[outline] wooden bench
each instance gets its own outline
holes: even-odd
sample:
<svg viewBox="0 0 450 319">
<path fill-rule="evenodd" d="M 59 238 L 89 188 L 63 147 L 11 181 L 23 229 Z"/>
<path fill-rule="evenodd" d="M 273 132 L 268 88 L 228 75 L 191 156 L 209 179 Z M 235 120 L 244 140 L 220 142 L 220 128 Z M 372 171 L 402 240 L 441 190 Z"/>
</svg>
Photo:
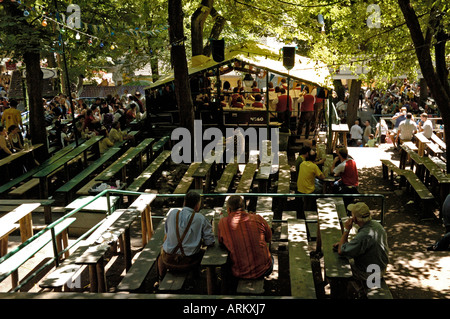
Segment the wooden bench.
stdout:
<svg viewBox="0 0 450 319">
<path fill-rule="evenodd" d="M 35 211 L 44 213 L 44 223 L 48 224 L 52 223 L 52 206 L 56 201 L 53 199 L 48 199 L 44 200 L 40 199 L 0 199 L 0 212 L 8 212 L 18 207 L 22 204 L 26 204 L 39 203 L 40 207 L 36 208 Z"/>
<path fill-rule="evenodd" d="M 287 154 L 286 152 L 280 152 L 279 161 L 280 161 L 279 166 L 278 173 L 277 194 L 289 194 L 290 192 L 291 175 L 290 166 L 288 163 Z M 282 198 L 276 198 L 276 205 L 278 209 L 283 210 L 285 205 L 287 201 L 287 196 Z"/>
<path fill-rule="evenodd" d="M 402 160 L 400 161 L 401 165 L 400 168 L 405 169 L 406 167 L 406 157 L 409 156 L 410 160 L 410 169 L 413 171 L 415 167 L 415 172 L 418 177 L 423 181 L 424 177 L 424 168 L 422 160 L 422 157 L 418 155 L 415 151 L 411 149 L 410 149 L 405 143 L 401 145 L 402 150 L 402 154 L 405 153 L 405 158 L 402 164 Z"/>
<path fill-rule="evenodd" d="M 169 292 L 174 292 L 182 289 L 185 282 L 192 270 L 184 271 L 174 271 L 168 270 L 164 277 L 160 283 L 158 289 L 160 291 Z M 215 210 L 211 209 L 203 209 L 198 212 L 204 215 L 207 220 L 211 222 L 213 221 L 215 214 Z"/>
<path fill-rule="evenodd" d="M 399 167 L 389 160 L 383 159 L 381 159 L 382 167 L 383 179 L 389 179 L 392 186 L 394 183 L 394 178 L 393 174 L 394 172 L 399 176 L 401 177 L 400 186 L 404 186 L 404 180 L 403 176 L 405 170 L 399 168 Z"/>
<path fill-rule="evenodd" d="M 141 190 L 148 182 L 155 178 L 160 170 L 166 162 L 171 156 L 171 151 L 163 151 L 139 176 L 135 178 L 133 182 L 128 186 L 127 190 L 131 191 L 135 191 L 137 192 Z"/>
<path fill-rule="evenodd" d="M 405 177 L 408 182 L 407 189 L 408 190 L 414 189 L 415 198 L 420 200 L 422 204 L 422 211 L 427 215 L 431 216 L 432 212 L 431 212 L 434 205 L 434 201 L 435 199 L 433 195 L 426 186 L 417 176 L 413 171 L 406 170 L 404 174 Z"/>
<path fill-rule="evenodd" d="M 339 256 L 338 252 L 333 250 L 333 245 L 340 241 L 342 234 L 341 227 L 335 203 L 331 198 L 319 198 L 317 201 L 317 208 L 319 219 L 319 237 L 317 241 L 318 248 L 322 251 L 324 260 L 324 273 L 330 283 L 330 288 L 331 298 L 341 298 L 346 295 L 346 290 L 347 280 L 352 277 L 352 272 L 349 261 L 347 258 Z"/>
<path fill-rule="evenodd" d="M 411 170 L 404 170 L 399 168 L 393 163 L 389 160 L 381 160 L 383 167 L 383 178 L 387 179 L 387 170 L 390 170 L 391 174 L 391 182 L 393 185 L 393 172 L 402 177 L 401 178 L 400 186 L 403 186 L 406 180 L 408 183 L 406 188 L 413 188 L 417 197 L 422 201 L 423 207 L 425 211 L 429 212 L 433 205 L 434 201 L 434 197 L 432 193 L 428 189 L 426 186 L 415 173 Z"/>
<path fill-rule="evenodd" d="M 161 251 L 162 246 L 165 233 L 164 228 L 165 221 L 162 219 L 158 226 L 155 230 L 152 237 L 134 262 L 131 267 L 117 287 L 117 291 L 123 291 L 134 292 L 139 290 L 152 268 L 155 264 L 158 257 Z"/>
<path fill-rule="evenodd" d="M 27 245 L 23 246 L 19 246 L 20 248 L 18 251 L 10 255 L 9 254 L 3 257 L 6 259 L 2 261 L 0 265 L 0 282 L 10 275 L 12 279 L 12 287 L 15 288 L 19 285 L 19 278 L 18 269 L 30 258 L 52 241 L 52 238 L 50 229 L 46 229 L 48 230 L 38 236 L 39 237 L 29 239 L 30 241 Z M 56 236 L 65 233 L 67 228 L 75 221 L 75 218 L 66 218 L 61 222 L 54 227 L 55 233 Z M 57 245 L 57 246 L 65 248 L 63 245 Z"/>
<path fill-rule="evenodd" d="M 95 243 L 108 228 L 123 214 L 125 210 L 117 210 L 102 220 L 99 224 L 94 226 L 91 230 L 92 232 L 88 237 L 80 242 L 79 245 L 71 255 L 67 258 L 55 269 L 44 278 L 43 278 L 39 284 L 40 288 L 46 288 L 53 289 L 56 291 L 61 291 L 64 287 L 64 290 L 69 290 L 68 283 L 74 280 L 74 278 L 78 276 L 84 268 L 82 265 L 75 264 L 75 260 L 83 254 L 91 245 Z"/>
<path fill-rule="evenodd" d="M 441 156 L 444 152 L 438 145 L 433 142 L 431 142 L 427 144 L 427 152 L 428 156 Z"/>
<path fill-rule="evenodd" d="M 209 162 L 203 161 L 199 166 L 192 176 L 194 179 L 194 185 L 195 189 L 199 189 L 203 190 L 204 193 L 208 193 L 210 189 L 211 181 L 211 172 L 213 164 L 213 162 L 207 163 Z"/>
<path fill-rule="evenodd" d="M 121 149 L 116 147 L 114 147 L 107 150 L 100 158 L 89 164 L 89 166 L 82 171 L 55 191 L 55 195 L 61 194 L 64 199 L 64 204 L 67 205 L 73 198 L 73 193 L 80 184 L 86 181 L 87 178 L 103 167 L 103 165 L 116 156 Z"/>
<path fill-rule="evenodd" d="M 277 156 L 279 154 L 271 154 L 271 141 L 265 140 L 263 143 L 261 157 L 261 161 L 255 178 L 258 182 L 258 191 L 262 193 L 267 192 L 270 186 L 270 179 L 272 171 L 273 156 Z"/>
<path fill-rule="evenodd" d="M 49 197 L 49 187 L 48 178 L 55 173 L 55 172 L 63 167 L 66 173 L 66 182 L 70 179 L 68 171 L 68 163 L 73 160 L 79 157 L 80 155 L 84 157 L 84 162 L 87 166 L 87 153 L 88 149 L 93 148 L 95 149 L 94 153 L 99 155 L 99 142 L 104 136 L 95 136 L 86 141 L 82 144 L 76 147 L 71 151 L 60 158 L 54 162 L 48 165 L 33 175 L 34 178 L 38 178 L 40 181 L 40 198 L 44 198 L 44 199 Z"/>
<path fill-rule="evenodd" d="M 181 180 L 175 189 L 173 193 L 176 194 L 186 194 L 189 190 L 191 187 L 194 180 L 193 174 L 194 174 L 200 165 L 202 163 L 198 162 L 192 162 L 189 167 L 183 176 Z"/>
<path fill-rule="evenodd" d="M 0 196 L 5 197 L 5 195 L 10 189 L 15 187 L 26 181 L 39 171 L 56 161 L 66 154 L 73 150 L 74 145 L 70 144 L 72 145 L 67 146 L 56 153 L 51 157 L 46 160 L 39 165 L 31 169 L 25 173 L 17 177 L 12 180 L 5 183 L 4 185 L 0 186 Z"/>
<path fill-rule="evenodd" d="M 236 163 L 229 163 L 224 170 L 221 177 L 218 181 L 214 191 L 216 192 L 214 193 L 228 193 L 228 192 L 235 177 L 238 171 L 238 164 Z M 222 197 L 217 197 L 216 200 L 216 205 L 219 205 L 224 202 L 224 198 Z"/>
<path fill-rule="evenodd" d="M 40 180 L 37 178 L 33 178 L 18 187 L 8 193 L 9 197 L 13 198 L 17 197 L 18 198 L 25 196 L 27 193 L 36 188 L 39 186 Z"/>
<path fill-rule="evenodd" d="M 380 283 L 380 287 L 371 288 L 368 292 L 367 294 L 367 298 L 370 299 L 393 299 L 392 293 L 391 292 L 384 279 L 385 278 L 381 278 Z"/>
<path fill-rule="evenodd" d="M 149 150 L 154 140 L 153 138 L 148 138 L 143 141 L 135 148 L 130 148 L 123 154 L 121 158 L 112 164 L 95 178 L 98 181 L 107 182 L 111 180 L 119 173 L 121 173 L 121 180 L 125 183 L 127 178 L 126 169 L 127 165 L 137 158 L 138 164 L 139 172 L 143 172 L 143 164 L 142 157 L 143 153 L 147 153 L 147 163 L 149 163 Z"/>
<path fill-rule="evenodd" d="M 0 218 L 0 225 L 9 228 L 9 226 L 15 224 L 19 222 L 20 226 L 20 231 L 22 243 L 24 242 L 33 236 L 33 225 L 31 213 L 41 204 L 37 203 L 30 203 L 28 204 L 23 204 L 13 210 L 7 214 Z"/>
<path fill-rule="evenodd" d="M 108 180 L 111 179 L 116 172 L 121 171 L 122 175 L 121 179 L 122 181 L 126 180 L 126 171 L 123 171 L 127 168 L 125 166 L 131 161 L 127 158 L 129 154 L 135 147 L 131 147 L 115 161 L 106 168 L 95 177 L 87 183 L 76 192 L 76 195 L 88 195 L 91 188 L 95 185 L 101 183 L 97 178 L 104 175 L 108 176 Z"/>
<path fill-rule="evenodd" d="M 312 271 L 311 262 L 308 247 L 308 238 L 305 220 L 297 219 L 290 219 L 287 221 L 288 225 L 289 269 L 291 288 L 291 295 L 297 297 L 304 299 L 316 299 L 316 295 L 314 279 Z"/>
<path fill-rule="evenodd" d="M 242 194 L 251 192 L 253 182 L 258 166 L 256 163 L 247 163 L 245 166 L 244 170 L 238 184 L 236 189 L 236 193 L 240 193 Z"/>
<path fill-rule="evenodd" d="M 156 142 L 154 144 L 152 147 L 152 157 L 158 155 L 161 151 L 165 149 L 166 144 L 170 143 L 170 136 L 166 135 L 167 136 L 164 136 Z"/>
<path fill-rule="evenodd" d="M 435 143 L 444 151 L 446 151 L 446 143 L 434 133 L 432 133 L 431 140 Z"/>
</svg>

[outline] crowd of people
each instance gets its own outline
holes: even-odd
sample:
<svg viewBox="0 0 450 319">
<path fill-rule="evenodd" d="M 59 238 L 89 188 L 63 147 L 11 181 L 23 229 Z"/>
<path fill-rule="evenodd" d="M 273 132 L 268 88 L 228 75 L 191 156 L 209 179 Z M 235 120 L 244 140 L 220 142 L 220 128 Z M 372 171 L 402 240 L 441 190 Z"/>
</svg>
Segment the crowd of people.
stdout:
<svg viewBox="0 0 450 319">
<path fill-rule="evenodd" d="M 87 100 L 82 99 L 72 98 L 72 108 L 66 95 L 60 94 L 49 101 L 45 100 L 43 102 L 45 113 L 46 124 L 53 127 L 49 134 L 50 145 L 55 145 L 58 147 L 63 147 L 67 145 L 75 139 L 75 134 L 81 138 L 87 138 L 98 135 L 106 136 L 100 143 L 100 149 L 101 153 L 111 146 L 115 143 L 132 137 L 127 134 L 126 130 L 134 120 L 141 120 L 146 118 L 146 107 L 145 96 L 143 98 L 138 90 L 133 95 L 126 92 L 121 96 L 108 96 L 105 98 L 96 98 L 92 104 L 88 105 Z M 68 125 L 73 125 L 74 122 L 76 129 L 68 129 Z"/>
</svg>

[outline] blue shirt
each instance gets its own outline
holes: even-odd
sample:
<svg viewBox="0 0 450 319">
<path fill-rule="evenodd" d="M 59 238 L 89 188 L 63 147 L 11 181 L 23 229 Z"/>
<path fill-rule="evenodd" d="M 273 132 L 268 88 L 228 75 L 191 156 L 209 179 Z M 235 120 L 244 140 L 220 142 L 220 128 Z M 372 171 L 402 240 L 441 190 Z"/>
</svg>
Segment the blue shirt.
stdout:
<svg viewBox="0 0 450 319">
<path fill-rule="evenodd" d="M 214 235 L 212 229 L 212 224 L 200 213 L 195 213 L 193 209 L 185 206 L 180 212 L 179 219 L 179 233 L 181 238 L 191 217 L 193 212 L 195 215 L 190 227 L 182 243 L 183 249 L 186 256 L 190 256 L 199 252 L 200 250 L 201 242 L 202 238 L 206 246 L 212 245 L 215 241 Z M 178 240 L 176 234 L 176 217 L 178 210 L 176 209 L 172 209 L 167 216 L 165 224 L 165 232 L 167 237 L 163 245 L 163 248 L 166 253 L 172 253 L 173 249 L 178 245 Z M 177 252 L 177 254 L 181 254 L 180 248 Z"/>
</svg>

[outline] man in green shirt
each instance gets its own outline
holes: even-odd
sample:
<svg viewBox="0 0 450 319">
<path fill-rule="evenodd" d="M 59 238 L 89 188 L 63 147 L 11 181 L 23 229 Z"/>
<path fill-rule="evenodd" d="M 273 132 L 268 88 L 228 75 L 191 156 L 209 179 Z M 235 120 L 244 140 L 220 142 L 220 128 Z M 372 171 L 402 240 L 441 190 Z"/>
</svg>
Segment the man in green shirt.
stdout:
<svg viewBox="0 0 450 319">
<path fill-rule="evenodd" d="M 347 220 L 344 224 L 344 231 L 340 241 L 334 245 L 340 255 L 346 257 L 354 259 L 351 263 L 353 277 L 351 282 L 357 290 L 362 290 L 365 294 L 373 285 L 372 280 L 383 277 L 386 271 L 387 265 L 389 261 L 388 255 L 389 251 L 387 240 L 387 235 L 383 227 L 379 222 L 372 220 L 369 207 L 364 202 L 356 202 L 358 203 L 348 205 L 347 209 L 352 213 L 352 217 Z M 348 239 L 353 223 L 359 226 L 357 234 L 349 242 Z"/>
</svg>

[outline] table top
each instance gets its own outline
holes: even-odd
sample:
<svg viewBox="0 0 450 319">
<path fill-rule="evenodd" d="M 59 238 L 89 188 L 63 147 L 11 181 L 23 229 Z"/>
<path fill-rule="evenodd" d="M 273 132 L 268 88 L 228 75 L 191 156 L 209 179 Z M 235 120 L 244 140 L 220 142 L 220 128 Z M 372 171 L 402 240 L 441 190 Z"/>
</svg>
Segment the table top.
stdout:
<svg viewBox="0 0 450 319">
<path fill-rule="evenodd" d="M 2 166 L 6 164 L 8 164 L 20 157 L 27 154 L 40 147 L 44 145 L 42 144 L 34 144 L 28 149 L 24 149 L 15 153 L 12 154 L 0 160 L 0 166 Z"/>
<path fill-rule="evenodd" d="M 105 195 L 104 197 L 100 197 L 96 200 L 93 202 L 82 208 L 82 211 L 99 212 L 107 212 L 108 209 L 107 204 L 107 198 Z M 96 196 L 84 196 L 78 198 L 65 207 L 66 210 L 73 210 L 78 208 L 84 205 L 95 197 Z M 113 206 L 119 200 L 119 196 L 110 196 L 110 205 Z"/>
<path fill-rule="evenodd" d="M 421 133 L 416 133 L 415 136 L 419 141 L 419 142 L 424 143 L 430 143 L 430 140 L 427 138 Z"/>
<path fill-rule="evenodd" d="M 349 130 L 348 124 L 332 124 L 332 131 L 335 132 L 348 132 Z"/>
</svg>

